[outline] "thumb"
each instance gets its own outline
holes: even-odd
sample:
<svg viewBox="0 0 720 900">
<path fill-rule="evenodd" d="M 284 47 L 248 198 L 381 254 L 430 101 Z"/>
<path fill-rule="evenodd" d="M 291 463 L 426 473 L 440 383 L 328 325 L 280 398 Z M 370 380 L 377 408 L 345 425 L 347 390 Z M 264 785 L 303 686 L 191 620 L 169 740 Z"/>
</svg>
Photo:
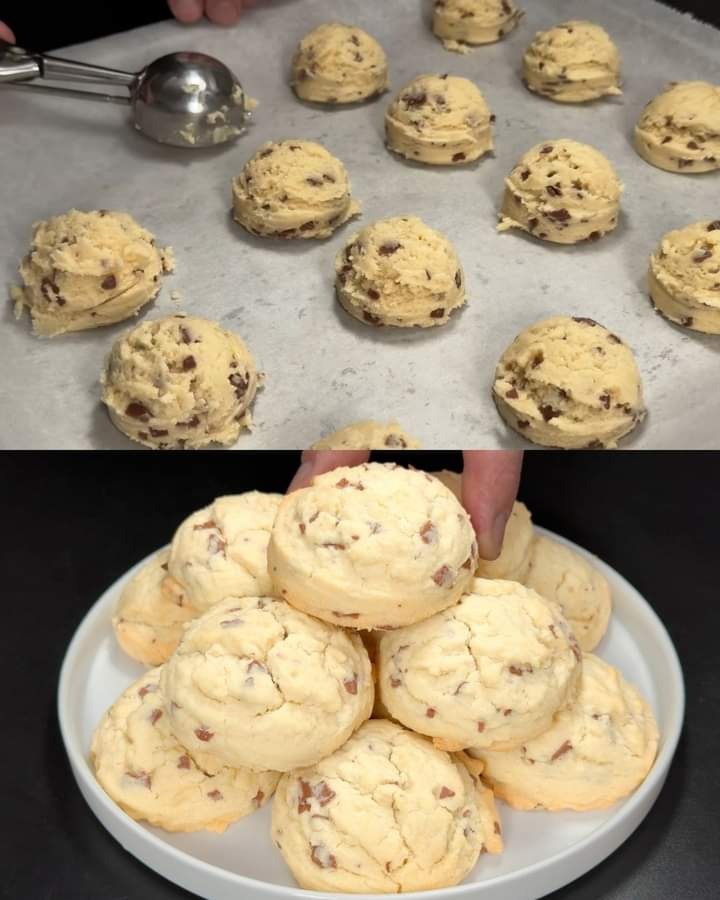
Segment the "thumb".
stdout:
<svg viewBox="0 0 720 900">
<path fill-rule="evenodd" d="M 15 44 L 16 40 L 15 36 L 12 30 L 4 23 L 0 21 L 0 39 L 4 40 L 11 44 Z"/>
<path fill-rule="evenodd" d="M 477 537 L 480 557 L 488 560 L 497 558 L 501 551 L 505 529 L 518 489 L 523 456 L 521 451 L 464 451 L 464 467 L 462 483 L 462 494 L 463 504 L 470 514 Z"/>
<path fill-rule="evenodd" d="M 301 464 L 288 489 L 288 492 L 309 486 L 315 476 L 342 466 L 352 466 L 359 465 L 368 461 L 370 455 L 370 451 L 319 451 L 307 450 L 303 452 Z"/>
</svg>

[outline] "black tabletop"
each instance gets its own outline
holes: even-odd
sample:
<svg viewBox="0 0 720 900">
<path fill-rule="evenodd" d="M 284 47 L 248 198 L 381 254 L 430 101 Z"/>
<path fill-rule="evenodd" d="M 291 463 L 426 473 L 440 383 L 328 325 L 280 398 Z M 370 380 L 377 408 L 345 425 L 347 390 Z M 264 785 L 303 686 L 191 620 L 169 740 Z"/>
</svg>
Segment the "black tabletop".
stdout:
<svg viewBox="0 0 720 900">
<path fill-rule="evenodd" d="M 283 491 L 297 462 L 296 453 L 237 454 L 0 454 L 0 477 L 5 496 L 2 519 L 4 627 L 0 631 L 0 671 L 4 733 L 0 751 L 3 809 L 0 828 L 0 896 L 16 900 L 119 900 L 125 898 L 177 900 L 191 896 L 152 873 L 124 851 L 96 820 L 75 787 L 60 739 L 55 710 L 55 693 L 61 660 L 75 628 L 100 593 L 137 560 L 169 540 L 178 521 L 219 494 L 252 489 Z M 720 605 L 717 600 L 718 514 L 720 495 L 717 454 L 581 454 L 528 453 L 520 495 L 533 512 L 534 520 L 586 546 L 624 574 L 652 603 L 672 635 L 684 669 L 688 696 L 685 732 L 664 790 L 646 820 L 616 853 L 574 884 L 552 895 L 555 900 L 601 898 L 608 900 L 703 900 L 717 897 L 720 880 L 720 780 L 717 776 L 720 741 L 718 726 Z M 459 454 L 412 454 L 414 465 L 430 469 L 459 464 Z"/>
</svg>

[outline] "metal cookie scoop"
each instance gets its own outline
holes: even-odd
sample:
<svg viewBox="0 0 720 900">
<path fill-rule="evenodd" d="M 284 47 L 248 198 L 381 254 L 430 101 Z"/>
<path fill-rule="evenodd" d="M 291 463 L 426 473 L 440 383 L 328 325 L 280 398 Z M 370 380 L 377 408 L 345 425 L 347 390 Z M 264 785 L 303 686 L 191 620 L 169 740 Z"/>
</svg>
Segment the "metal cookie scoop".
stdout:
<svg viewBox="0 0 720 900">
<path fill-rule="evenodd" d="M 200 53 L 179 52 L 163 56 L 135 74 L 27 51 L 0 40 L 0 84 L 110 102 L 128 104 L 132 107 L 135 127 L 149 137 L 161 143 L 185 147 L 201 147 L 214 146 L 236 138 L 243 130 L 251 111 L 251 105 L 234 73 L 217 59 Z M 111 94 L 60 86 L 52 81 L 73 81 L 85 84 L 125 87 L 128 93 Z"/>
</svg>

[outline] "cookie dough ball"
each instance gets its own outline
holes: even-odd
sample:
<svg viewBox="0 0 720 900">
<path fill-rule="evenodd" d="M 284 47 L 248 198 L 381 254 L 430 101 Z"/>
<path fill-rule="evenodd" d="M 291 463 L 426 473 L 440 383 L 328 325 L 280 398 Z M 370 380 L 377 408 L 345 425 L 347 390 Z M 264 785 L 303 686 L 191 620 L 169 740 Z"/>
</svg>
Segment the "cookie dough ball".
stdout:
<svg viewBox="0 0 720 900">
<path fill-rule="evenodd" d="M 720 220 L 701 222 L 667 233 L 650 259 L 649 286 L 650 296 L 656 309 L 672 322 L 697 331 L 714 334 L 720 333 Z"/>
<path fill-rule="evenodd" d="M 696 174 L 720 169 L 720 86 L 700 81 L 689 81 L 672 84 L 646 106 L 635 129 L 634 138 L 635 148 L 641 157 L 654 166 L 671 172 Z"/>
<path fill-rule="evenodd" d="M 280 142 L 268 142 L 247 162 L 240 176 L 234 179 L 232 186 L 234 220 L 255 235 L 294 239 L 328 238 L 341 224 L 360 213 L 360 205 L 352 199 L 350 182 L 344 165 L 321 145 L 312 141 L 288 140 Z"/>
<path fill-rule="evenodd" d="M 73 209 L 66 213 L 34 224 L 30 251 L 23 259 L 19 268 L 23 284 L 11 290 L 18 318 L 25 306 L 29 309 L 35 335 L 50 336 L 112 324 L 133 316 L 159 293 L 161 275 L 174 269 L 174 261 L 170 247 L 163 250 L 156 247 L 154 236 L 126 213 L 102 210 L 86 212 Z"/>
<path fill-rule="evenodd" d="M 276 589 L 294 606 L 321 619 L 358 629 L 393 628 L 418 622 L 454 604 L 472 580 L 477 560 L 477 549 L 470 517 L 447 488 L 426 473 L 388 464 L 371 463 L 355 467 L 343 467 L 316 477 L 310 487 L 290 493 L 282 502 L 273 528 L 267 557 Z"/>
<path fill-rule="evenodd" d="M 581 811 L 605 808 L 635 790 L 651 770 L 658 748 L 658 729 L 652 711 L 637 689 L 628 683 L 616 669 L 592 654 L 585 654 L 577 697 L 572 704 L 560 711 L 550 729 L 540 736 L 508 752 L 470 751 L 481 762 L 483 777 L 496 795 L 516 809 L 574 810 Z"/>
<path fill-rule="evenodd" d="M 272 592 L 272 585 L 267 569 L 267 547 L 273 522 L 282 497 L 278 495 L 252 491 L 239 495 L 224 496 L 185 519 L 174 534 L 168 564 L 169 577 L 165 581 L 165 587 L 186 598 L 200 613 L 227 597 L 263 596 Z"/>
<path fill-rule="evenodd" d="M 514 581 L 475 579 L 457 605 L 420 623 L 382 635 L 378 660 L 378 688 L 382 702 L 393 717 L 412 730 L 433 737 L 441 749 L 456 750 L 472 746 L 505 749 L 518 745 L 550 728 L 555 713 L 571 699 L 580 669 L 581 652 L 559 607 Z"/>
<path fill-rule="evenodd" d="M 499 413 L 509 426 L 533 443 L 566 449 L 614 449 L 620 439 L 632 431 L 646 417 L 640 374 L 632 351 L 622 340 L 592 319 L 558 316 L 543 321 L 523 331 L 502 355 L 496 370 L 493 395 Z"/>
<path fill-rule="evenodd" d="M 506 186 L 498 231 L 521 229 L 540 239 L 562 244 L 574 244 L 584 241 L 595 241 L 614 230 L 617 224 L 623 187 L 614 168 L 603 154 L 591 147 L 571 140 L 563 139 L 536 145 L 523 156 L 505 181 Z"/>
<path fill-rule="evenodd" d="M 558 25 L 548 30 L 537 33 L 523 56 L 523 79 L 530 90 L 557 102 L 572 103 L 585 102 L 609 95 L 613 96 L 620 95 L 620 54 L 608 33 L 600 26 L 590 22 L 573 20 Z"/>
<path fill-rule="evenodd" d="M 314 763 L 338 749 L 370 714 L 373 705 L 374 689 L 369 658 L 360 638 L 355 634 L 313 619 L 275 598 L 230 598 L 220 602 L 189 626 L 179 646 L 164 668 L 161 682 L 168 712 L 176 736 L 192 752 L 206 752 L 228 765 L 263 770 L 287 771 Z"/>
<path fill-rule="evenodd" d="M 461 165 L 478 159 L 493 149 L 492 128 L 493 116 L 481 92 L 473 82 L 465 78 L 446 75 L 421 75 L 405 86 L 388 108 L 385 118 L 387 147 L 399 155 L 418 162 L 439 165 Z"/>
<path fill-rule="evenodd" d="M 328 23 L 319 26 L 307 34 L 299 43 L 292 64 L 292 86 L 299 99 L 321 103 L 336 104 L 352 103 L 372 98 L 384 92 L 388 85 L 388 66 L 385 53 L 379 43 L 365 31 L 360 28 L 339 23 Z"/>
<path fill-rule="evenodd" d="M 346 449 L 366 449 L 371 450 L 394 449 L 420 449 L 420 443 L 404 431 L 398 422 L 379 423 L 372 420 L 367 420 L 354 423 L 329 435 L 314 443 L 311 448 L 319 450 Z"/>
<path fill-rule="evenodd" d="M 319 891 L 357 893 L 391 893 L 428 890 L 457 884 L 472 870 L 482 852 L 499 853 L 502 849 L 499 820 L 491 792 L 483 788 L 460 762 L 433 747 L 428 741 L 390 722 L 373 720 L 364 724 L 342 748 L 313 767 L 285 775 L 278 786 L 272 809 L 272 838 L 301 887 Z"/>
<path fill-rule="evenodd" d="M 202 318 L 176 315 L 142 323 L 118 339 L 114 345 L 101 379 L 103 387 L 102 398 L 116 427 L 134 441 L 156 449 L 190 449 L 205 447 L 213 443 L 230 445 L 236 442 L 242 430 L 251 426 L 250 410 L 260 379 L 252 355 L 238 336 L 221 328 L 218 324 Z"/>
<path fill-rule="evenodd" d="M 539 534 L 533 542 L 529 558 L 529 567 L 523 583 L 546 599 L 558 604 L 577 639 L 582 650 L 589 651 L 595 648 L 607 630 L 612 604 L 610 586 L 605 577 L 582 556 L 563 544 Z"/>
<path fill-rule="evenodd" d="M 492 43 L 500 40 L 515 29 L 524 13 L 518 10 L 513 0 L 435 0 L 433 15 L 433 31 L 442 41 L 447 50 L 464 53 L 470 52 L 471 46 Z"/>
<path fill-rule="evenodd" d="M 462 268 L 453 246 L 445 236 L 429 227 L 416 217 L 396 217 L 378 221 L 355 234 L 336 258 L 336 291 L 340 303 L 350 315 L 370 325 L 391 325 L 399 327 L 428 327 L 446 324 L 451 313 L 465 304 L 465 282 Z"/>
<path fill-rule="evenodd" d="M 129 656 L 147 666 L 156 666 L 166 661 L 177 646 L 182 636 L 185 623 L 199 614 L 184 594 L 171 594 L 162 590 L 163 582 L 167 575 L 169 554 L 167 547 L 139 569 L 123 590 L 112 622 L 117 641 Z"/>
<path fill-rule="evenodd" d="M 146 821 L 152 825 L 173 832 L 190 832 L 204 829 L 213 832 L 223 832 L 229 824 L 253 812 L 271 797 L 280 776 L 273 772 L 228 768 L 204 756 L 195 757 L 180 744 L 173 734 L 160 688 L 161 667 L 148 672 L 126 690 L 105 715 L 94 733 L 91 750 L 91 760 L 99 783 L 115 803 L 134 819 Z"/>
</svg>

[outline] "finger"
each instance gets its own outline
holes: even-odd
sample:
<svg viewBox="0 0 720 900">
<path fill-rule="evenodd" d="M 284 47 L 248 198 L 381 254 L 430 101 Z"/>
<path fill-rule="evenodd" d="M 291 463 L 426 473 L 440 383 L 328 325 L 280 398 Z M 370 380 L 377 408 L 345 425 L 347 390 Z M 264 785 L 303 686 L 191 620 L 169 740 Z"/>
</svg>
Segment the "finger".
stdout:
<svg viewBox="0 0 720 900">
<path fill-rule="evenodd" d="M 356 466 L 368 461 L 370 455 L 369 451 L 315 451 L 309 450 L 303 452 L 301 464 L 288 489 L 288 493 L 299 488 L 307 487 L 315 476 L 342 466 Z"/>
<path fill-rule="evenodd" d="M 8 43 L 15 44 L 16 40 L 15 36 L 12 30 L 4 23 L 0 21 L 0 38 L 8 42 Z"/>
<path fill-rule="evenodd" d="M 237 0 L 206 0 L 205 8 L 205 12 L 208 18 L 216 24 L 226 26 L 234 25 L 239 19 L 243 4 Z"/>
<path fill-rule="evenodd" d="M 204 5 L 203 0 L 168 0 L 171 12 L 176 19 L 182 23 L 189 24 L 197 21 L 202 18 L 204 11 Z"/>
<path fill-rule="evenodd" d="M 484 559 L 495 559 L 501 551 L 505 528 L 517 494 L 522 464 L 522 451 L 464 451 L 464 467 L 462 483 L 463 504 L 470 514 L 477 537 L 480 557 Z"/>
</svg>

